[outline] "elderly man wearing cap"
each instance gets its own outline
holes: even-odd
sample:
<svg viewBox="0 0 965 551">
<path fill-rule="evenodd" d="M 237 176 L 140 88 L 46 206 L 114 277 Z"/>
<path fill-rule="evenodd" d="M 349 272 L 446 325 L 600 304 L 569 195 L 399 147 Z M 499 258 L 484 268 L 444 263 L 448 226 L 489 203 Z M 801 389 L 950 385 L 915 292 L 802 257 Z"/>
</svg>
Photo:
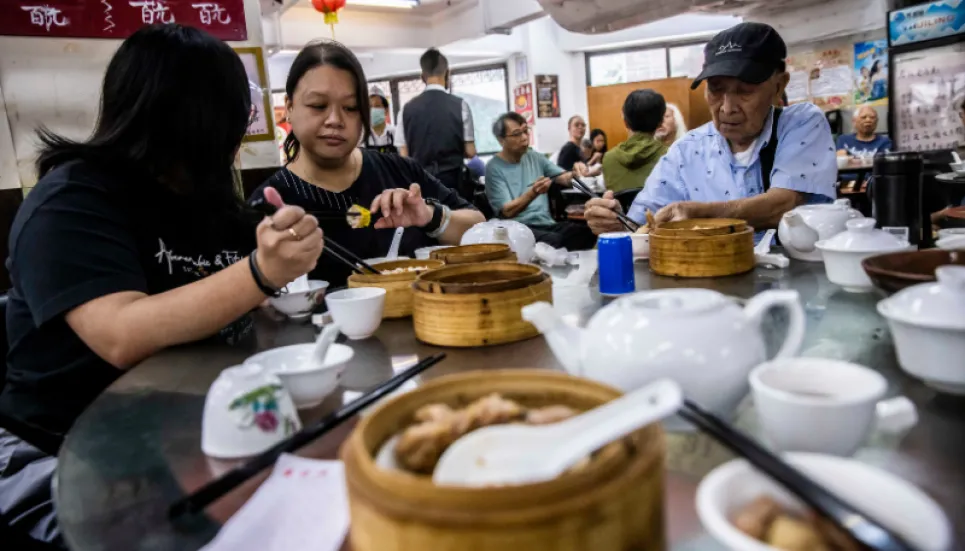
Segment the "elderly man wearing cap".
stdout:
<svg viewBox="0 0 965 551">
<path fill-rule="evenodd" d="M 656 166 L 627 213 L 630 218 L 643 223 L 647 211 L 653 211 L 657 222 L 699 218 L 740 218 L 759 229 L 775 227 L 784 213 L 800 204 L 831 202 L 835 196 L 834 184 L 837 176 L 835 144 L 824 114 L 814 105 L 803 103 L 776 110 L 772 105 L 784 91 L 789 79 L 785 64 L 786 44 L 771 26 L 757 23 L 743 23 L 717 34 L 706 46 L 704 68 L 691 87 L 707 81 L 705 96 L 712 115 L 712 122 L 693 130 L 676 142 Z M 589 200 L 584 215 L 594 233 L 623 230 L 615 213 L 621 206 L 608 191 L 604 198 Z"/>
</svg>

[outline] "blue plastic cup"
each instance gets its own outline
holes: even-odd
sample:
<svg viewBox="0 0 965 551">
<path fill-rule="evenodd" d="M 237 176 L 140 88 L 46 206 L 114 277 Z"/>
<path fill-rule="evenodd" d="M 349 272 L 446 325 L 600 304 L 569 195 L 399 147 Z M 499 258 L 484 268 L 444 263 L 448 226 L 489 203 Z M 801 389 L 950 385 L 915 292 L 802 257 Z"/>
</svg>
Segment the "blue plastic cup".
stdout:
<svg viewBox="0 0 965 551">
<path fill-rule="evenodd" d="M 597 243 L 600 293 L 607 296 L 614 296 L 635 292 L 635 283 L 631 234 L 624 232 L 617 233 L 607 233 L 600 235 Z"/>
</svg>

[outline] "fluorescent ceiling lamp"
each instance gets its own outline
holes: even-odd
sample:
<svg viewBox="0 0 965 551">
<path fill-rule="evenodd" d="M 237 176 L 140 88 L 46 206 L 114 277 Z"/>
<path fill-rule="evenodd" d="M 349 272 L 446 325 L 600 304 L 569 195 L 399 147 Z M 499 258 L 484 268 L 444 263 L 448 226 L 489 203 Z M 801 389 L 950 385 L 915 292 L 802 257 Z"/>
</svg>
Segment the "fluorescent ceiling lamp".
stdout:
<svg viewBox="0 0 965 551">
<path fill-rule="evenodd" d="M 346 6 L 355 6 L 378 7 L 404 9 L 410 9 L 419 5 L 419 0 L 349 0 Z"/>
</svg>

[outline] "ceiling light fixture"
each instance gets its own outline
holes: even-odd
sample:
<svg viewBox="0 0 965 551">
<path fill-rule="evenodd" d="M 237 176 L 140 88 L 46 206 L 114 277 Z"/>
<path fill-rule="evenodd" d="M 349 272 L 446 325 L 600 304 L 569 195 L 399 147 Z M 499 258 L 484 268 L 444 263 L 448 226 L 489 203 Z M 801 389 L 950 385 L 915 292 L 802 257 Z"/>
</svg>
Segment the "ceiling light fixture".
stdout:
<svg viewBox="0 0 965 551">
<path fill-rule="evenodd" d="M 349 6 L 379 7 L 384 8 L 407 9 L 415 8 L 420 4 L 419 0 L 352 0 L 347 4 Z"/>
</svg>

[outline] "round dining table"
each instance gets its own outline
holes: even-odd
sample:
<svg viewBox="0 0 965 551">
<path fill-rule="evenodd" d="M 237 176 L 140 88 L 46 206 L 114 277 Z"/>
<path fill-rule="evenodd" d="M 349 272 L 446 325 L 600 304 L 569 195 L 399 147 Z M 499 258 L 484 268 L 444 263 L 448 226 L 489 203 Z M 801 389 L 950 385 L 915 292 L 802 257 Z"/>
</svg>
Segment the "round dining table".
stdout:
<svg viewBox="0 0 965 551">
<path fill-rule="evenodd" d="M 268 476 L 267 471 L 212 504 L 201 514 L 171 522 L 166 515 L 169 505 L 239 463 L 206 458 L 199 447 L 205 393 L 220 372 L 260 350 L 314 340 L 318 330 L 312 325 L 284 320 L 268 309 L 256 312 L 255 334 L 244 346 L 231 346 L 205 343 L 172 348 L 142 362 L 114 382 L 78 418 L 61 449 L 53 488 L 60 522 L 67 544 L 75 551 L 123 550 L 180 551 L 202 548 Z M 881 295 L 848 293 L 827 281 L 822 264 L 794 261 L 784 270 L 759 267 L 743 275 L 711 279 L 668 278 L 650 274 L 646 261 L 635 264 L 637 290 L 691 287 L 710 288 L 742 301 L 768 289 L 797 289 L 806 313 L 807 329 L 801 355 L 837 358 L 869 366 L 888 380 L 888 396 L 905 395 L 917 406 L 919 422 L 903 435 L 873 433 L 855 459 L 880 467 L 920 487 L 943 508 L 954 528 L 959 550 L 965 540 L 965 398 L 940 394 L 905 374 L 898 365 L 891 336 L 875 306 Z M 724 549 L 702 529 L 695 508 L 695 493 L 702 476 L 734 456 L 704 434 L 693 433 L 668 434 L 665 483 L 665 511 L 668 548 L 674 551 L 715 551 Z M 316 408 L 299 413 L 307 426 L 367 389 L 440 349 L 416 341 L 411 320 L 386 320 L 372 338 L 348 343 L 356 350 L 337 391 Z M 471 370 L 526 367 L 563 369 L 541 336 L 513 344 L 471 349 L 445 349 L 447 359 L 420 376 L 420 380 Z M 554 268 L 554 303 L 564 314 L 582 323 L 608 302 L 594 288 L 561 281 L 567 270 Z M 302 457 L 337 459 L 339 446 L 355 427 L 352 419 L 298 452 Z M 769 353 L 773 354 L 782 342 L 789 321 L 786 313 L 779 310 L 766 315 L 762 328 Z M 736 414 L 736 425 L 753 434 L 759 433 L 752 401 L 747 397 Z M 351 550 L 349 540 L 341 548 Z"/>
</svg>

